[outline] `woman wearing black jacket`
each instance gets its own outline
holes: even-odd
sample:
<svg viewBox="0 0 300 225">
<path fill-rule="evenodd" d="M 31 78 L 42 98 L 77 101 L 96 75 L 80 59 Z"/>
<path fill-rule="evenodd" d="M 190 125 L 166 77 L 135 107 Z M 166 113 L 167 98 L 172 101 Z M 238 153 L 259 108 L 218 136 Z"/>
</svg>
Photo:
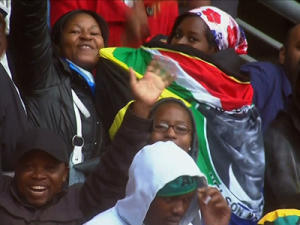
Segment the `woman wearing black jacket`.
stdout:
<svg viewBox="0 0 300 225">
<path fill-rule="evenodd" d="M 99 49 L 105 46 L 108 40 L 108 30 L 105 21 L 94 12 L 82 10 L 72 11 L 60 18 L 54 27 L 50 37 L 47 21 L 47 1 L 43 0 L 30 1 L 29 0 L 12 1 L 12 9 L 10 22 L 9 51 L 14 80 L 19 88 L 27 110 L 29 120 L 35 127 L 48 128 L 61 136 L 67 144 L 70 157 L 70 166 L 93 158 L 101 153 L 101 147 L 105 138 L 102 129 L 102 124 L 94 105 L 94 91 L 95 85 L 92 73 L 97 63 Z M 82 182 L 84 176 L 76 170 L 70 170 L 71 183 Z"/>
</svg>

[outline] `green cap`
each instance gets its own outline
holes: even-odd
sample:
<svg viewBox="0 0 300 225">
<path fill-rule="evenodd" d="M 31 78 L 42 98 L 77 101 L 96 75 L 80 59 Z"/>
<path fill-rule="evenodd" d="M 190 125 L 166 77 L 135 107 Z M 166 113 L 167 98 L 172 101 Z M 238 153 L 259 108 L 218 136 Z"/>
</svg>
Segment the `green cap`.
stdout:
<svg viewBox="0 0 300 225">
<path fill-rule="evenodd" d="M 161 189 L 157 192 L 157 196 L 162 197 L 166 197 L 183 195 L 191 192 L 197 189 L 198 185 L 198 177 L 185 176 L 181 176 L 168 183 Z"/>
</svg>

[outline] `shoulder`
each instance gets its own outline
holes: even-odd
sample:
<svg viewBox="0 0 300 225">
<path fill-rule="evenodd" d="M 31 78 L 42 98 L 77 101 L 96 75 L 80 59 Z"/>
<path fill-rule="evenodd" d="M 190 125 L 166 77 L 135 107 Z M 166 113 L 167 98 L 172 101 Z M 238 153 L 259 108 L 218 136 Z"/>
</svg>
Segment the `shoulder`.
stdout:
<svg viewBox="0 0 300 225">
<path fill-rule="evenodd" d="M 125 222 L 122 221 L 117 212 L 115 208 L 116 207 L 113 207 L 101 213 L 94 217 L 89 221 L 84 225 L 94 225 L 103 224 L 120 225 L 125 225 Z"/>
<path fill-rule="evenodd" d="M 287 112 L 281 111 L 277 116 L 265 133 L 264 138 L 265 148 L 266 154 L 276 151 L 275 155 L 279 156 L 280 154 L 280 148 L 285 149 L 290 146 L 291 148 L 291 144 L 294 142 L 293 140 L 297 133 L 299 134 L 299 131 L 297 131 L 296 127 L 295 127 L 291 117 Z"/>
</svg>

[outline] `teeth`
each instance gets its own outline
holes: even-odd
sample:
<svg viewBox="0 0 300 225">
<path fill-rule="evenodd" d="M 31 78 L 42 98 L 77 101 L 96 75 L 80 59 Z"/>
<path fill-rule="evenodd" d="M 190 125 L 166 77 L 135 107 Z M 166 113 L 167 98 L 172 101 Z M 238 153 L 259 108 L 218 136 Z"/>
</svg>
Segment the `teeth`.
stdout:
<svg viewBox="0 0 300 225">
<path fill-rule="evenodd" d="M 32 186 L 31 189 L 34 190 L 39 191 L 47 189 L 43 186 Z"/>
<path fill-rule="evenodd" d="M 86 48 L 91 49 L 91 47 L 87 45 L 83 45 L 80 47 L 84 48 L 88 49 Z"/>
</svg>

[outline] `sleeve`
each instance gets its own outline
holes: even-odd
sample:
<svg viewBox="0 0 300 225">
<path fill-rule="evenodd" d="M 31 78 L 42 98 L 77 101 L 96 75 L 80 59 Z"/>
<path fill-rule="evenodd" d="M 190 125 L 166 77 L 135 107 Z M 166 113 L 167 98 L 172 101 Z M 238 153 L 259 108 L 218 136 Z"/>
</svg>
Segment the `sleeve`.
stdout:
<svg viewBox="0 0 300 225">
<path fill-rule="evenodd" d="M 116 202 L 118 200 L 125 196 L 125 189 L 128 178 L 128 171 L 134 156 L 141 148 L 147 144 L 151 129 L 152 121 L 136 117 L 129 111 L 127 111 L 123 123 L 114 140 L 102 157 L 96 169 L 88 178 L 81 190 L 80 197 L 80 207 L 81 209 L 88 219 L 100 212 L 112 207 Z"/>
<path fill-rule="evenodd" d="M 275 127 L 271 126 L 266 133 L 264 142 L 265 142 L 266 165 L 265 180 L 265 206 L 267 210 L 270 206 L 274 209 L 278 208 L 293 207 L 297 207 L 299 204 L 300 196 L 299 183 L 300 179 L 299 174 L 297 167 L 297 159 L 294 148 L 293 143 L 289 139 L 294 139 L 296 131 L 294 132 L 291 130 L 286 133 L 282 131 L 282 128 L 279 129 Z M 290 138 L 287 138 L 286 135 L 290 135 Z M 291 128 L 285 127 L 287 129 Z"/>
<path fill-rule="evenodd" d="M 47 84 L 51 84 L 50 80 L 53 79 L 51 68 L 53 69 L 52 45 L 47 23 L 47 1 L 43 0 L 19 0 L 15 1 L 12 1 L 12 7 L 10 23 L 9 48 L 8 48 L 12 69 L 14 71 L 13 78 L 21 90 L 29 90 L 41 88 Z"/>
<path fill-rule="evenodd" d="M 251 80 L 251 85 L 253 86 L 254 92 L 254 98 L 253 100 L 255 104 L 258 108 L 260 112 L 264 109 L 265 105 L 269 98 L 272 92 L 272 89 L 274 85 L 273 78 L 276 76 L 270 76 L 270 72 L 269 74 L 267 67 L 267 64 L 263 64 L 254 62 L 255 63 L 250 63 L 244 64 L 241 68 L 241 72 L 249 75 Z"/>
</svg>

